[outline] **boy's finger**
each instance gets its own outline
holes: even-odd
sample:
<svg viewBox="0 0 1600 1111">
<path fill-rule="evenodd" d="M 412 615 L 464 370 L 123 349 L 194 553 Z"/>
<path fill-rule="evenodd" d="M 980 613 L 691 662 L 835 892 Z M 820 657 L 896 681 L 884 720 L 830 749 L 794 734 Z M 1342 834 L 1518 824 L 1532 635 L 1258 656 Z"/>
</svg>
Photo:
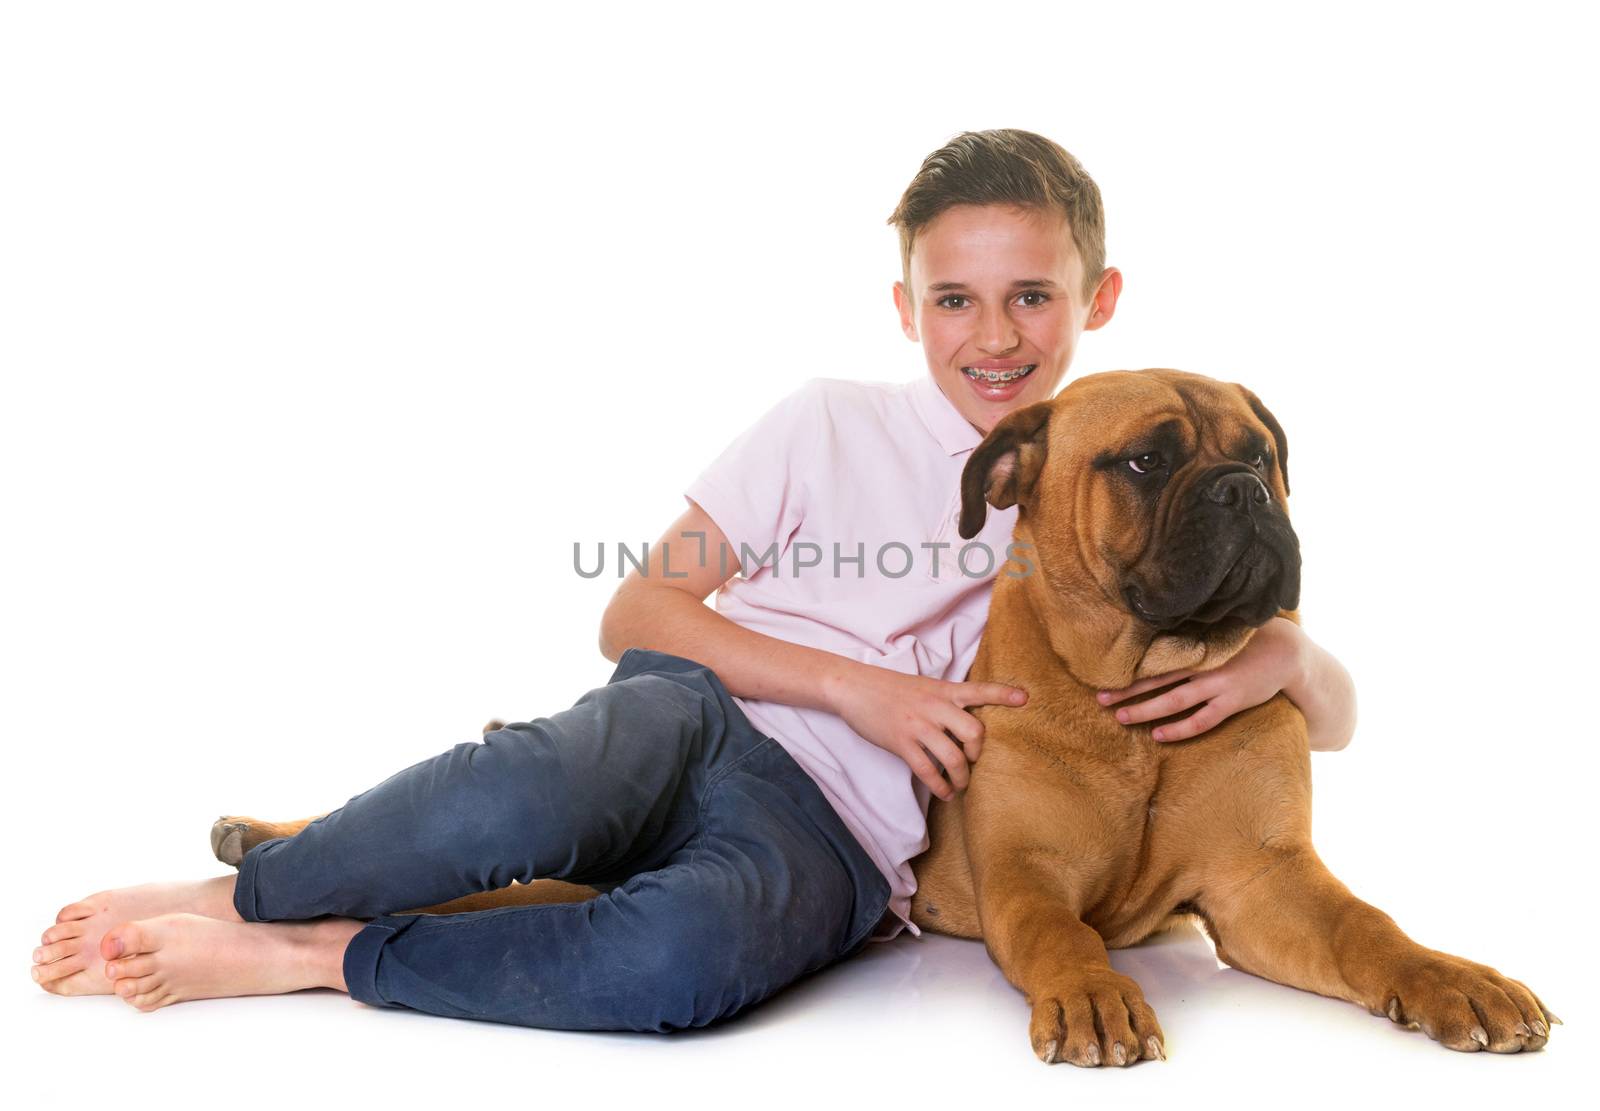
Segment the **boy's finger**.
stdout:
<svg viewBox="0 0 1600 1111">
<path fill-rule="evenodd" d="M 1202 683 L 1186 682 L 1171 691 L 1139 703 L 1119 708 L 1114 712 L 1117 720 L 1125 724 L 1131 724 L 1148 721 L 1173 714 L 1207 700 L 1208 694 Z"/>
<path fill-rule="evenodd" d="M 953 728 L 946 730 L 960 746 L 967 763 L 975 762 L 981 753 L 983 733 L 983 724 L 975 718 L 962 713 L 975 728 L 969 730 L 967 737 L 955 733 Z"/>
<path fill-rule="evenodd" d="M 991 704 L 1008 705 L 1023 705 L 1027 699 L 1026 690 L 1000 683 L 985 682 L 983 683 L 968 683 L 962 695 L 963 699 L 962 706 L 987 705 Z"/>
<path fill-rule="evenodd" d="M 968 751 L 968 759 L 972 758 L 972 747 L 980 744 L 985 731 L 984 724 L 974 715 L 964 710 L 953 707 L 943 707 L 936 712 L 935 723 L 944 729 L 954 741 Z"/>
<path fill-rule="evenodd" d="M 934 795 L 946 801 L 953 800 L 955 792 L 949 783 L 945 781 L 938 766 L 920 744 L 915 744 L 912 751 L 905 753 L 903 758 L 919 780 L 925 784 Z"/>
<path fill-rule="evenodd" d="M 1191 714 L 1175 723 L 1170 723 L 1159 727 L 1152 732 L 1153 739 L 1163 742 L 1176 741 L 1191 739 L 1207 731 L 1220 722 L 1226 716 L 1213 701 L 1207 703 Z"/>
<path fill-rule="evenodd" d="M 931 755 L 942 767 L 949 780 L 949 784 L 957 792 L 964 790 L 969 782 L 968 760 L 962 749 L 942 733 L 935 737 L 931 736 L 923 741 L 924 746 Z"/>
<path fill-rule="evenodd" d="M 1149 690 L 1168 685 L 1190 677 L 1199 673 L 1194 669 L 1184 669 L 1157 676 L 1149 677 L 1138 681 L 1128 687 L 1117 690 L 1103 690 L 1097 693 L 1097 700 L 1103 705 L 1111 705 Z"/>
</svg>

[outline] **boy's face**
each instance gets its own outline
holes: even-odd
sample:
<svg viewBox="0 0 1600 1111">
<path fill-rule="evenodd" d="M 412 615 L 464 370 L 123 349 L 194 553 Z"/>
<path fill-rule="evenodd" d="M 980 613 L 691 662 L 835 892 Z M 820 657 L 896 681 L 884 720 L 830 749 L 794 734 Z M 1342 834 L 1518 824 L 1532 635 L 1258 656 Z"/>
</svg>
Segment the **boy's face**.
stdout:
<svg viewBox="0 0 1600 1111">
<path fill-rule="evenodd" d="M 906 336 L 922 343 L 930 371 L 945 395 L 972 424 L 985 434 L 1009 411 L 1052 397 L 1068 371 L 1079 335 L 1109 321 L 1121 288 L 1121 273 L 1108 267 L 1092 299 L 1083 296 L 1083 266 L 1066 219 L 1056 212 L 987 205 L 961 205 L 945 210 L 915 236 L 910 261 L 911 291 L 896 281 L 893 294 Z M 1015 375 L 1010 381 L 989 381 L 990 373 Z"/>
</svg>

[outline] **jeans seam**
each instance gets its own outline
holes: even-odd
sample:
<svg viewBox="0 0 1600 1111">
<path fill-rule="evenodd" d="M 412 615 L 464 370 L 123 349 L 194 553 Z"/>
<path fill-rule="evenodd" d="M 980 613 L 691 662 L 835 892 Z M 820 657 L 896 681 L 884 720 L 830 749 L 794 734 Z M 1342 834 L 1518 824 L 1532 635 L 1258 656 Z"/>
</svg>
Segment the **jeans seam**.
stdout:
<svg viewBox="0 0 1600 1111">
<path fill-rule="evenodd" d="M 883 908 L 878 911 L 877 915 L 869 919 L 855 934 L 846 945 L 841 956 L 851 953 L 874 931 L 881 920 L 893 896 L 892 887 L 885 900 Z"/>
<path fill-rule="evenodd" d="M 690 864 L 701 851 L 705 833 L 704 813 L 714 791 L 728 775 L 744 762 L 758 753 L 765 751 L 767 746 L 779 743 L 774 738 L 765 737 L 761 743 L 732 761 L 711 777 L 702 794 L 700 806 L 697 812 L 697 832 L 688 844 L 691 848 Z M 893 895 L 891 887 L 884 900 L 884 907 L 856 931 L 839 955 L 808 970 L 813 971 L 853 951 L 876 928 Z M 876 874 L 885 887 L 890 886 L 869 858 L 870 874 Z M 848 865 L 841 859 L 840 864 L 849 872 Z M 845 835 L 854 838 L 846 827 Z"/>
<path fill-rule="evenodd" d="M 703 829 L 705 810 L 714 791 L 726 777 L 743 763 L 758 753 L 765 751 L 768 745 L 772 745 L 777 743 L 772 737 L 766 737 L 758 744 L 725 765 L 711 776 L 702 792 L 699 806 L 696 812 L 696 823 Z"/>
</svg>

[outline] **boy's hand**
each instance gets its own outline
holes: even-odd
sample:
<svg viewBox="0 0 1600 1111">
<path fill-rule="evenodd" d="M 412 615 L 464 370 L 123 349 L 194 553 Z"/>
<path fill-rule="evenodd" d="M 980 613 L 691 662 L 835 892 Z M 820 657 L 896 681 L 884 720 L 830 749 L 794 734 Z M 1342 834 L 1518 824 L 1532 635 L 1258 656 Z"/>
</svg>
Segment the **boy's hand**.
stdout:
<svg viewBox="0 0 1600 1111">
<path fill-rule="evenodd" d="M 1245 647 L 1220 667 L 1202 672 L 1187 669 L 1147 678 L 1121 690 L 1098 692 L 1098 701 L 1107 708 L 1149 690 L 1187 679 L 1174 689 L 1156 697 L 1115 711 L 1118 722 L 1131 725 L 1165 717 L 1197 705 L 1199 709 L 1178 721 L 1167 723 L 1152 731 L 1152 738 L 1158 741 L 1190 740 L 1240 711 L 1267 701 L 1301 676 L 1307 666 L 1304 649 L 1305 637 L 1298 624 L 1276 616 L 1255 632 Z"/>
<path fill-rule="evenodd" d="M 832 708 L 862 738 L 900 757 L 935 796 L 949 802 L 969 784 L 968 764 L 978 759 L 985 727 L 965 707 L 993 704 L 1021 706 L 1028 696 L 1021 689 L 998 683 L 952 682 L 862 664 L 839 681 Z"/>
</svg>

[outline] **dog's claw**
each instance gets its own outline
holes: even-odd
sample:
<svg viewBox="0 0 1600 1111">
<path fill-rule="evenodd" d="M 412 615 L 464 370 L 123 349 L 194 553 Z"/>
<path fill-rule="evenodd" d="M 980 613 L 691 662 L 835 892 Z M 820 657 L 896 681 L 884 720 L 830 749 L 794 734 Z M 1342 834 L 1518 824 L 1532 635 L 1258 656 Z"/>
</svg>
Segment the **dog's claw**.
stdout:
<svg viewBox="0 0 1600 1111">
<path fill-rule="evenodd" d="M 1091 1045 L 1085 1055 L 1086 1062 L 1091 1066 L 1098 1066 L 1102 1064 L 1102 1056 L 1098 1045 Z"/>
<path fill-rule="evenodd" d="M 1057 1059 L 1059 1045 L 1059 1041 L 1050 1041 L 1044 1048 L 1041 1057 L 1044 1063 L 1049 1064 L 1055 1063 Z"/>
<path fill-rule="evenodd" d="M 1397 996 L 1391 998 L 1386 1011 L 1387 1017 L 1392 1021 L 1409 1030 L 1419 1029 L 1419 1023 L 1406 1017 L 1401 1008 L 1400 1001 Z M 1434 1036 L 1430 1032 L 1429 1037 Z"/>
<path fill-rule="evenodd" d="M 1127 1064 L 1127 1052 L 1124 1046 L 1119 1042 L 1115 1042 L 1112 1048 L 1112 1055 L 1113 1063 L 1118 1066 L 1123 1066 Z"/>
<path fill-rule="evenodd" d="M 1536 1020 L 1532 1025 L 1532 1032 L 1541 1038 L 1548 1037 L 1548 1029 L 1544 1023 Z"/>
<path fill-rule="evenodd" d="M 1155 1036 L 1151 1035 L 1147 1040 L 1147 1046 L 1150 1058 L 1164 1060 L 1165 1056 L 1164 1049 L 1162 1045 Z"/>
<path fill-rule="evenodd" d="M 1481 1026 L 1475 1025 L 1470 1032 L 1470 1036 L 1473 1041 L 1484 1047 L 1489 1046 L 1489 1039 L 1486 1032 Z"/>
</svg>

